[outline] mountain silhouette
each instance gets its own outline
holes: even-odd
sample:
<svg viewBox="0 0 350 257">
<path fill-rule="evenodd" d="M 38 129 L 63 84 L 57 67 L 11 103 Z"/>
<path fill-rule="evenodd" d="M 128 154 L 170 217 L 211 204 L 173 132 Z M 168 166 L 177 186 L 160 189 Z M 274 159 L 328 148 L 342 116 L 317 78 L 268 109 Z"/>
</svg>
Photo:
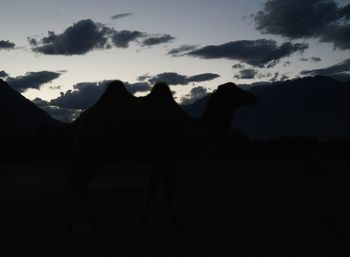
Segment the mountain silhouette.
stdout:
<svg viewBox="0 0 350 257">
<path fill-rule="evenodd" d="M 236 112 L 234 120 L 234 124 L 236 128 L 240 129 L 252 139 L 259 140 L 268 140 L 277 138 L 283 136 L 303 136 L 325 140 L 335 138 L 350 138 L 350 117 L 349 113 L 350 107 L 350 82 L 341 82 L 325 76 L 316 76 L 273 83 L 266 85 L 253 87 L 247 90 L 257 96 L 258 102 L 255 106 L 243 107 Z M 192 116 L 196 117 L 200 116 L 208 99 L 207 96 L 190 105 L 183 106 L 183 109 Z"/>
<path fill-rule="evenodd" d="M 44 130 L 62 128 L 64 124 L 54 119 L 48 114 L 44 111 L 39 108 L 33 103 L 27 99 L 18 92 L 9 86 L 7 83 L 0 79 L 0 108 L 1 126 L 0 130 L 4 133 L 10 133 L 12 134 L 17 133 L 32 134 Z"/>
</svg>

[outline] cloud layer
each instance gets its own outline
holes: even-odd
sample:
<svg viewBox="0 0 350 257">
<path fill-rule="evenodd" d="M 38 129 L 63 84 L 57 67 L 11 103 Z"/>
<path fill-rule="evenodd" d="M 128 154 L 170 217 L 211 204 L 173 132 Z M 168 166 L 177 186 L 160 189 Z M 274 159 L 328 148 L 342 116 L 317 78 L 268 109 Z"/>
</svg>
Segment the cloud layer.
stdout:
<svg viewBox="0 0 350 257">
<path fill-rule="evenodd" d="M 94 104 L 95 104 L 105 91 L 107 84 L 112 81 L 106 80 L 107 81 L 95 82 L 87 82 L 79 83 L 73 86 L 73 90 L 69 90 L 64 93 L 62 91 L 60 96 L 52 100 L 48 103 L 52 106 L 56 106 L 62 108 L 83 110 L 89 108 Z M 125 82 L 126 89 L 131 93 L 150 91 L 151 86 L 147 83 L 140 82 L 136 83 L 129 83 Z"/>
<path fill-rule="evenodd" d="M 15 48 L 15 44 L 7 40 L 6 41 L 4 40 L 0 40 L 0 50 L 5 49 L 7 50 Z"/>
<path fill-rule="evenodd" d="M 168 34 L 162 34 L 164 35 L 153 36 L 146 39 L 142 42 L 143 47 L 144 46 L 152 46 L 160 44 L 167 43 L 171 42 L 176 39 L 176 38 Z"/>
<path fill-rule="evenodd" d="M 47 36 L 40 39 L 29 37 L 28 40 L 31 46 L 32 51 L 48 55 L 82 55 L 96 49 L 109 49 L 113 46 L 120 48 L 128 48 L 131 42 L 136 42 L 143 46 L 151 46 L 171 42 L 176 38 L 168 34 L 152 35 L 144 32 L 124 30 L 118 31 L 113 28 L 100 23 L 95 22 L 90 19 L 81 20 L 66 29 L 62 33 L 57 34 L 53 31 L 49 31 Z M 140 38 L 144 38 L 139 43 Z"/>
<path fill-rule="evenodd" d="M 246 63 L 250 65 L 258 67 L 262 67 L 266 66 L 271 67 L 278 63 L 281 58 L 287 57 L 296 52 L 302 52 L 309 47 L 308 45 L 303 43 L 295 43 L 295 44 L 288 42 L 284 43 L 281 45 L 277 45 L 277 42 L 273 40 L 261 39 L 256 40 L 245 40 L 229 42 L 221 45 L 212 45 L 201 48 L 187 53 L 187 55 L 206 59 L 217 59 L 222 58 L 224 59 L 235 60 Z"/>
<path fill-rule="evenodd" d="M 60 72 L 44 71 L 41 71 L 37 72 L 29 72 L 22 76 L 14 77 L 7 77 L 6 82 L 13 88 L 20 92 L 24 92 L 29 89 L 40 89 L 41 86 L 52 81 L 53 80 L 58 78 L 61 74 Z"/>
<path fill-rule="evenodd" d="M 290 39 L 315 38 L 322 42 L 328 42 L 333 44 L 335 48 L 344 49 L 350 49 L 350 5 L 341 8 L 334 0 L 282 0 L 268 0 L 261 11 L 257 12 L 254 16 L 256 28 L 265 34 L 281 35 Z"/>
<path fill-rule="evenodd" d="M 48 32 L 48 36 L 43 38 L 38 42 L 34 39 L 30 39 L 33 51 L 38 52 L 49 55 L 77 55 L 84 54 L 94 49 L 102 49 L 109 48 L 108 39 L 112 31 L 108 28 L 103 25 L 96 23 L 89 19 L 85 19 L 87 20 L 82 20 L 67 28 L 63 33 L 56 35 L 55 32 L 51 31 Z"/>
<path fill-rule="evenodd" d="M 221 75 L 210 73 L 205 73 L 192 76 L 188 76 L 179 74 L 174 72 L 164 72 L 148 78 L 149 83 L 153 84 L 160 81 L 168 83 L 170 85 L 187 85 L 191 83 L 201 82 L 208 81 L 218 78 Z"/>
<path fill-rule="evenodd" d="M 114 20 L 124 18 L 130 16 L 134 15 L 132 14 L 134 13 L 122 13 L 114 15 L 110 18 Z"/>
</svg>

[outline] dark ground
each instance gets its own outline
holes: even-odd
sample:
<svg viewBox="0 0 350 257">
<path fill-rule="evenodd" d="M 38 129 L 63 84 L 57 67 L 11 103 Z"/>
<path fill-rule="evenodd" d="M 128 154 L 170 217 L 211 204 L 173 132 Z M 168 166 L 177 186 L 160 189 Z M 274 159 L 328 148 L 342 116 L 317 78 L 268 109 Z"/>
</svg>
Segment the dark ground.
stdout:
<svg viewBox="0 0 350 257">
<path fill-rule="evenodd" d="M 131 163 L 109 164 L 102 168 L 100 173 L 93 183 L 90 194 L 101 225 L 96 235 L 89 230 L 86 213 L 77 207 L 75 218 L 75 228 L 78 234 L 74 236 L 68 236 L 64 229 L 62 201 L 61 197 L 63 181 L 69 169 L 69 163 L 56 161 L 46 162 L 4 162 L 0 164 L 0 256 L 40 257 L 69 256 L 98 256 L 102 257 L 115 256 L 189 256 L 193 257 L 206 256 L 216 257 L 225 256 L 277 256 L 281 257 L 292 256 L 349 256 L 350 222 L 349 216 L 350 194 L 346 163 L 344 161 L 309 159 L 310 160 L 266 161 L 238 161 L 182 162 L 176 175 L 176 210 L 182 226 L 178 228 L 172 227 L 164 207 L 164 198 L 162 194 L 155 200 L 150 227 L 146 228 L 138 225 L 144 202 L 150 167 L 148 163 Z"/>
</svg>

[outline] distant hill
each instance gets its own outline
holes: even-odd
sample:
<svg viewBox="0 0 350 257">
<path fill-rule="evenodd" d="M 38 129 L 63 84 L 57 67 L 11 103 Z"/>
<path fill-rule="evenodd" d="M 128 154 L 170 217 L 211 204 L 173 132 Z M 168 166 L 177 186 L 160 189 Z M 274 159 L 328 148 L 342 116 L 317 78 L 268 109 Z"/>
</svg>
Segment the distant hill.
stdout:
<svg viewBox="0 0 350 257">
<path fill-rule="evenodd" d="M 243 108 L 236 113 L 233 126 L 240 129 L 252 139 L 272 139 L 287 135 L 292 136 L 304 136 L 322 139 L 341 138 L 350 138 L 350 82 L 340 82 L 331 78 L 322 76 L 316 76 L 258 86 L 254 87 L 248 90 L 257 96 L 258 102 L 255 106 Z M 208 97 L 205 97 L 192 104 L 182 107 L 192 116 L 197 117 L 201 115 Z"/>
<path fill-rule="evenodd" d="M 1 124 L 0 131 L 4 133 L 5 132 L 14 133 L 18 132 L 25 133 L 34 133 L 40 130 L 40 131 L 52 129 L 62 128 L 64 124 L 54 119 L 49 115 L 23 96 L 18 92 L 9 86 L 7 83 L 0 79 L 0 114 Z"/>
</svg>

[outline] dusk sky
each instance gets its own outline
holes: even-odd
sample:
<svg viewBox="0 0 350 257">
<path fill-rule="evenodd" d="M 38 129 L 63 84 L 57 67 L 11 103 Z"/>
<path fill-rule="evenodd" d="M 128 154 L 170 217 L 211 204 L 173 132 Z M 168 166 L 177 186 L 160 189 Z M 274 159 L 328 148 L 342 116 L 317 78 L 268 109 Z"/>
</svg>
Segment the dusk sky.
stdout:
<svg viewBox="0 0 350 257">
<path fill-rule="evenodd" d="M 11 85 L 31 100 L 37 98 L 51 104 L 56 103 L 58 107 L 70 107 L 60 104 L 70 98 L 70 102 L 79 94 L 84 94 L 83 89 L 84 85 L 99 87 L 95 82 L 117 79 L 130 83 L 129 87 L 132 92 L 147 92 L 148 86 L 159 80 L 166 80 L 175 92 L 178 102 L 186 95 L 190 98 L 212 90 L 218 85 L 230 81 L 240 84 L 248 84 L 260 81 L 275 81 L 301 76 L 321 74 L 326 75 L 347 75 L 350 70 L 350 0 L 235 0 L 220 0 L 214 1 L 200 0 L 112 0 L 63 0 L 59 1 L 47 0 L 22 1 L 18 0 L 1 0 L 0 31 L 0 76 Z"/>
</svg>

